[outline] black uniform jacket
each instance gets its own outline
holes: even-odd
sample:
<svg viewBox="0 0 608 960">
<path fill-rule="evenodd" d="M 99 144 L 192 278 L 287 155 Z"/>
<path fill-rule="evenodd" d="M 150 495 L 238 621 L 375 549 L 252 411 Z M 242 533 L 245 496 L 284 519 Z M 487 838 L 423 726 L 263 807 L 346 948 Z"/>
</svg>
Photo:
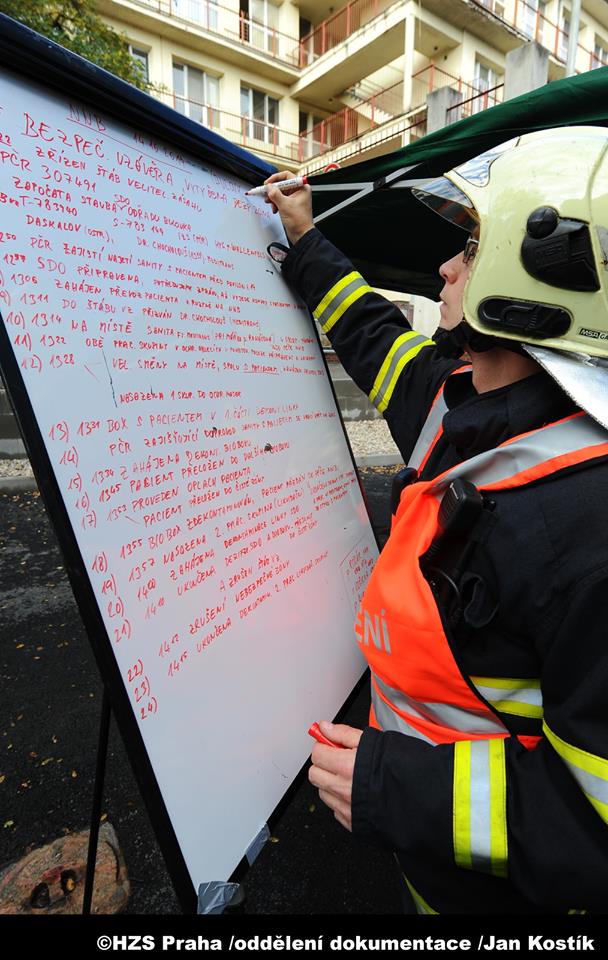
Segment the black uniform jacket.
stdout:
<svg viewBox="0 0 608 960">
<path fill-rule="evenodd" d="M 525 750 L 514 734 L 541 734 L 543 719 L 497 711 L 512 735 L 506 742 L 508 879 L 455 866 L 453 830 L 453 745 L 432 746 L 399 733 L 365 729 L 357 752 L 352 804 L 354 833 L 396 850 L 405 875 L 434 913 L 608 912 L 608 458 L 604 458 L 521 488 L 495 493 L 495 521 L 471 557 L 461 582 L 465 612 L 452 637 L 453 652 L 465 677 L 540 679 L 545 723 L 564 746 L 595 771 L 595 805 L 546 736 L 534 751 Z M 368 287 L 346 258 L 315 229 L 304 236 L 291 250 L 283 266 L 284 275 L 320 321 L 346 370 L 366 393 L 382 400 L 383 414 L 406 463 L 439 385 L 462 363 L 437 357 L 433 341 L 403 337 L 410 329 L 400 310 Z M 478 395 L 467 372 L 451 378 L 444 391 L 449 410 L 443 420 L 444 436 L 421 474 L 424 480 L 515 435 L 568 415 L 577 408 L 543 371 L 509 386 Z"/>
</svg>

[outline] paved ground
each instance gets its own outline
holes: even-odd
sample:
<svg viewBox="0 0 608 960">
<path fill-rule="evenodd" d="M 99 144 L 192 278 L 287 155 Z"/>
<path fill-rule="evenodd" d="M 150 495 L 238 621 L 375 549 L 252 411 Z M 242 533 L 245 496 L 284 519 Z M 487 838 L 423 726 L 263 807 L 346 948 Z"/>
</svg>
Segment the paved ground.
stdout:
<svg viewBox="0 0 608 960">
<path fill-rule="evenodd" d="M 0 867 L 18 860 L 32 848 L 48 843 L 65 833 L 85 829 L 89 823 L 101 694 L 100 680 L 41 500 L 35 493 L 0 497 Z M 273 842 L 268 842 L 247 877 L 247 912 L 259 914 L 399 913 L 399 897 L 392 855 L 356 842 L 335 822 L 305 779 L 294 793 L 280 819 L 273 826 Z M 174 913 L 180 911 L 118 733 L 112 728 L 103 810 L 116 829 L 133 884 L 128 913 Z M 388 494 L 393 468 L 361 471 L 375 525 L 383 540 L 388 528 Z M 362 691 L 344 719 L 354 725 L 364 726 L 368 707 L 367 691 Z"/>
</svg>

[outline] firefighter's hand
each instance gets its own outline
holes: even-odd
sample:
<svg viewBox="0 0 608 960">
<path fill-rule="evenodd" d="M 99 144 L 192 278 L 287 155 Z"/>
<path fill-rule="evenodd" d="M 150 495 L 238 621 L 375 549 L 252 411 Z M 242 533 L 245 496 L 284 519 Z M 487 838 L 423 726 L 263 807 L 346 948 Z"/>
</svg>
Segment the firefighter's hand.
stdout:
<svg viewBox="0 0 608 960">
<path fill-rule="evenodd" d="M 321 721 L 320 726 L 322 733 L 334 742 L 341 745 L 343 750 L 317 743 L 312 752 L 312 765 L 309 771 L 309 781 L 318 788 L 321 800 L 332 809 L 337 820 L 348 830 L 352 831 L 351 797 L 356 754 L 362 731 L 349 726 Z"/>
<path fill-rule="evenodd" d="M 273 213 L 279 213 L 287 236 L 290 242 L 294 244 L 314 227 L 312 212 L 312 190 L 306 185 L 284 193 L 274 186 L 267 194 L 266 201 L 272 205 Z M 292 178 L 295 174 L 283 171 L 274 174 L 266 180 L 265 184 L 271 186 L 278 181 Z"/>
</svg>

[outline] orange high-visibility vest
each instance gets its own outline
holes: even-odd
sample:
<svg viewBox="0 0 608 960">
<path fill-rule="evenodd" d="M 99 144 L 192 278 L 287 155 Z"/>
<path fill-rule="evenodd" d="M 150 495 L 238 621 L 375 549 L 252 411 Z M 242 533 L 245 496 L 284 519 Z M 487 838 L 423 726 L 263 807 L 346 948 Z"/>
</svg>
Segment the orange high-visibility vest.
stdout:
<svg viewBox="0 0 608 960">
<path fill-rule="evenodd" d="M 380 555 L 365 592 L 354 629 L 371 670 L 372 702 L 369 725 L 385 730 L 397 731 L 433 744 L 505 738 L 510 735 L 505 724 L 457 665 L 432 591 L 420 568 L 419 560 L 431 544 L 437 532 L 439 505 L 447 486 L 458 477 L 469 480 L 481 491 L 512 489 L 553 474 L 568 467 L 608 455 L 608 433 L 585 413 L 576 413 L 561 420 L 517 436 L 450 469 L 431 481 L 416 482 L 403 490 L 388 542 Z M 439 436 L 436 426 L 438 397 L 423 428 L 429 446 L 434 446 Z M 528 748 L 534 747 L 540 738 L 520 736 L 520 741 Z M 417 446 L 415 466 L 429 457 Z"/>
</svg>

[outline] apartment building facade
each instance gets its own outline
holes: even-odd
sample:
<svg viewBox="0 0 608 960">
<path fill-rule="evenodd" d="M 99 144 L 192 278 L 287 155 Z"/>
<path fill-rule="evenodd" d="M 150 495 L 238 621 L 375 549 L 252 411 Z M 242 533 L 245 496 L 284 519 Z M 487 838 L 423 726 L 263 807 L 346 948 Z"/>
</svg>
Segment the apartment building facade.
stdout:
<svg viewBox="0 0 608 960">
<path fill-rule="evenodd" d="M 132 55 L 142 63 L 159 99 L 276 165 L 304 172 L 317 172 L 334 162 L 344 165 L 390 151 L 426 133 L 426 94 L 447 85 L 459 93 L 447 117 L 449 122 L 502 101 L 506 53 L 533 39 L 549 50 L 549 80 L 564 76 L 570 32 L 570 0 L 349 0 L 334 0 L 334 6 L 315 0 L 99 0 L 96 7 L 105 20 L 127 36 Z M 577 73 L 608 64 L 608 3 L 604 0 L 583 0 L 576 56 Z"/>
</svg>

